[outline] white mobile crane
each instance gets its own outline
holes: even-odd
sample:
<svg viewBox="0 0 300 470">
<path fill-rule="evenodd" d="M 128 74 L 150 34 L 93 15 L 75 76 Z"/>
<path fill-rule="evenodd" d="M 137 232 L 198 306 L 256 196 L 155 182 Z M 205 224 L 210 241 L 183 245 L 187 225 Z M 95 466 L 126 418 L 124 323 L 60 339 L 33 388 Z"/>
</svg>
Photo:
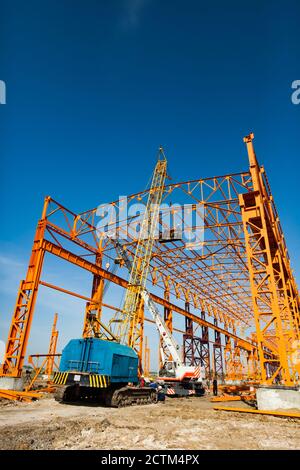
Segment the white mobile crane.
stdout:
<svg viewBox="0 0 300 470">
<path fill-rule="evenodd" d="M 145 287 L 141 290 L 140 294 L 155 323 L 166 348 L 168 351 L 172 360 L 168 360 L 165 356 L 161 347 L 161 351 L 163 366 L 159 372 L 160 380 L 164 382 L 166 394 L 173 397 L 194 395 L 201 396 L 205 393 L 203 384 L 204 376 L 204 368 L 200 366 L 186 366 L 182 360 L 180 352 L 180 348 L 168 328 L 165 322 L 159 312 L 147 289 Z M 119 256 L 123 259 L 125 265 L 130 273 L 132 268 L 132 263 L 126 251 L 118 240 L 111 239 Z"/>
</svg>

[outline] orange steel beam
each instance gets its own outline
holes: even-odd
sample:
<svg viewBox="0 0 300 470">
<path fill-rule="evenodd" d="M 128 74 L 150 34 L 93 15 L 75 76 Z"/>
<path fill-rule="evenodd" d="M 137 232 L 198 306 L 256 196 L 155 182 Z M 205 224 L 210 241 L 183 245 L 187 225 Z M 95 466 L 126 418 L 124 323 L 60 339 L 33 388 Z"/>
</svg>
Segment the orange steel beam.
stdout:
<svg viewBox="0 0 300 470">
<path fill-rule="evenodd" d="M 21 373 L 26 351 L 38 288 L 40 282 L 40 278 L 45 251 L 48 252 L 103 278 L 127 289 L 128 282 L 124 279 L 114 274 L 70 251 L 43 238 L 46 226 L 46 222 L 43 218 L 39 223 L 33 246 L 32 254 L 26 280 L 21 282 L 16 308 L 13 316 L 12 323 L 7 343 L 6 352 L 1 372 L 2 375 L 14 377 L 19 377 Z M 187 312 L 179 307 L 156 295 L 150 294 L 154 301 L 167 308 L 190 318 L 198 324 L 207 326 L 224 334 L 226 334 L 239 341 L 241 347 L 247 350 L 252 350 L 254 346 L 249 342 L 240 338 L 228 331 L 212 324 L 191 313 Z M 46 198 L 43 214 L 45 214 L 48 202 L 48 198 Z M 40 283 L 46 285 L 46 283 Z"/>
<path fill-rule="evenodd" d="M 293 359 L 295 342 L 299 341 L 299 318 L 298 295 L 294 288 L 294 279 L 292 274 L 282 231 L 279 220 L 268 185 L 263 167 L 259 166 L 253 146 L 254 135 L 250 134 L 244 140 L 247 146 L 251 173 L 253 184 L 253 191 L 239 196 L 244 230 L 250 282 L 258 346 L 258 351 L 261 368 L 262 382 L 269 385 L 277 378 L 282 379 L 285 385 L 293 385 L 297 377 L 297 365 Z M 271 360 L 265 354 L 264 348 L 266 344 L 270 345 L 274 356 Z"/>
<path fill-rule="evenodd" d="M 77 255 L 46 240 L 45 240 L 43 245 L 45 250 L 68 261 L 93 273 L 94 274 L 98 274 L 104 279 L 112 282 L 126 289 L 128 284 L 128 281 L 84 259 Z M 156 295 L 152 293 L 149 294 L 155 302 L 167 308 L 184 316 L 191 318 L 194 322 L 204 326 L 207 326 L 225 335 L 227 335 L 238 341 L 241 348 L 248 350 L 251 350 L 256 347 L 250 342 L 239 337 L 233 333 L 228 331 L 205 320 L 203 320 L 199 317 Z"/>
<path fill-rule="evenodd" d="M 26 388 L 25 391 L 27 392 L 31 390 L 36 380 L 40 374 L 44 366 L 45 367 L 46 366 L 47 368 L 48 361 L 49 359 L 54 360 L 54 357 L 49 358 L 46 354 L 40 366 L 36 366 L 33 361 L 31 356 L 28 357 L 29 362 L 34 368 L 34 375 L 29 384 Z"/>
<path fill-rule="evenodd" d="M 39 358 L 44 357 L 42 358 L 53 357 L 59 357 L 62 355 L 59 353 L 56 353 L 52 354 L 33 354 L 27 357 L 30 359 L 31 358 Z"/>
<path fill-rule="evenodd" d="M 79 256 L 72 253 L 71 252 L 56 245 L 51 242 L 45 240 L 44 246 L 45 250 L 70 262 L 94 274 L 98 274 L 104 279 L 112 282 L 126 289 L 128 284 L 128 281 L 84 259 Z M 232 338 L 238 341 L 241 347 L 249 351 L 256 348 L 252 343 L 239 337 L 233 333 L 202 319 L 201 318 L 154 294 L 150 293 L 150 295 L 155 302 L 180 314 L 188 317 L 200 325 L 206 326 Z M 90 298 L 80 295 L 59 287 L 50 284 L 40 280 L 40 284 L 45 286 L 54 288 L 66 293 L 76 296 L 85 300 L 90 300 Z"/>
<path fill-rule="evenodd" d="M 92 301 L 92 299 L 88 297 L 69 290 L 60 287 L 46 282 L 44 281 L 40 281 L 39 283 L 44 286 L 67 294 L 87 301 Z M 102 306 L 115 311 L 121 311 L 121 309 L 115 306 L 102 302 Z M 150 323 L 155 324 L 156 324 L 156 322 L 148 317 L 144 317 L 144 320 Z M 173 328 L 173 332 L 174 331 L 184 334 L 185 332 L 186 331 L 177 328 Z M 31 357 L 37 357 L 40 355 L 34 355 Z"/>
<path fill-rule="evenodd" d="M 54 285 L 44 281 L 40 280 L 39 283 L 40 285 L 60 291 L 60 292 L 68 294 L 86 301 L 88 302 L 92 302 L 94 300 L 91 298 L 74 292 L 63 288 L 59 286 Z M 111 308 L 109 309 L 116 310 L 121 310 L 119 308 L 103 302 L 101 302 L 101 305 L 104 307 Z"/>
<path fill-rule="evenodd" d="M 26 392 L 31 390 L 33 387 L 36 380 L 40 374 L 44 366 L 46 366 L 45 371 L 47 370 L 47 366 L 50 360 L 51 362 L 51 374 L 47 374 L 49 379 L 51 375 L 52 374 L 54 365 L 58 368 L 58 366 L 55 362 L 55 358 L 61 357 L 61 354 L 54 353 L 50 353 L 48 354 L 38 354 L 30 355 L 28 358 L 28 362 L 33 366 L 34 370 L 34 376 L 31 380 L 29 384 L 26 388 Z M 34 363 L 33 358 L 44 358 L 44 359 L 39 367 L 39 365 Z"/>
<path fill-rule="evenodd" d="M 55 313 L 52 329 L 49 347 L 48 354 L 48 358 L 45 373 L 50 378 L 53 372 L 54 360 L 54 355 L 56 354 L 56 350 L 58 338 L 59 333 L 56 327 L 57 323 L 58 315 L 59 314 Z"/>
<path fill-rule="evenodd" d="M 50 198 L 46 198 L 44 205 L 41 219 L 38 224 L 33 244 L 29 265 L 27 272 L 26 279 L 21 281 L 14 312 L 7 340 L 4 362 L 1 368 L 0 373 L 14 377 L 20 377 L 27 347 L 33 314 L 39 285 L 39 281 L 42 269 L 45 252 L 42 247 L 43 240 L 46 227 L 46 212 Z"/>
<path fill-rule="evenodd" d="M 213 397 L 209 400 L 212 402 L 220 402 L 237 401 L 241 401 L 242 399 L 243 398 L 239 395 L 223 395 L 218 397 Z"/>
<path fill-rule="evenodd" d="M 230 407 L 214 406 L 213 409 L 219 411 L 227 411 L 232 412 L 249 413 L 263 415 L 268 415 L 281 417 L 296 418 L 300 418 L 300 413 L 280 411 L 262 410 L 249 409 Z"/>
<path fill-rule="evenodd" d="M 36 392 L 28 391 L 22 391 L 24 392 L 12 390 L 5 390 L 1 389 L 0 392 L 0 397 L 3 398 L 12 400 L 25 401 L 30 401 L 41 398 L 43 394 Z"/>
<path fill-rule="evenodd" d="M 85 338 L 87 337 L 98 336 L 100 332 L 100 325 L 102 309 L 102 304 L 104 288 L 104 279 L 100 276 L 98 274 L 94 274 L 93 278 L 92 291 L 92 300 L 87 302 L 85 312 L 85 316 L 82 336 Z M 101 252 L 96 255 L 95 263 L 98 267 L 102 265 L 102 256 Z"/>
<path fill-rule="evenodd" d="M 225 337 L 225 344 L 224 352 L 225 372 L 225 380 L 233 380 L 233 367 L 232 352 L 232 348 L 231 339 L 227 334 Z"/>
<path fill-rule="evenodd" d="M 88 297 L 52 284 L 44 281 L 39 281 L 40 285 L 47 287 L 78 298 L 88 301 L 92 301 L 92 299 Z M 246 341 L 244 345 L 245 350 L 248 352 L 252 351 L 251 346 L 255 352 L 256 346 Z M 102 306 L 115 311 L 120 311 L 121 309 L 115 306 L 102 302 Z M 217 329 L 221 332 L 225 332 L 229 335 L 231 334 L 220 328 L 219 328 L 209 322 L 205 322 L 207 327 L 209 324 L 212 329 Z M 152 294 L 149 295 L 158 303 L 164 300 Z M 173 327 L 173 331 L 183 334 L 186 332 L 180 328 Z M 150 318 L 144 316 L 144 320 L 149 323 L 156 324 L 156 322 Z M 171 303 L 169 304 L 173 308 L 178 307 Z M 180 307 L 178 309 L 178 313 L 182 314 Z M 37 357 L 40 355 L 34 355 L 31 357 Z M 199 325 L 202 325 L 202 322 L 199 322 Z M 211 339 L 209 342 L 214 343 Z M 240 341 L 244 341 L 244 340 L 240 338 Z"/>
</svg>

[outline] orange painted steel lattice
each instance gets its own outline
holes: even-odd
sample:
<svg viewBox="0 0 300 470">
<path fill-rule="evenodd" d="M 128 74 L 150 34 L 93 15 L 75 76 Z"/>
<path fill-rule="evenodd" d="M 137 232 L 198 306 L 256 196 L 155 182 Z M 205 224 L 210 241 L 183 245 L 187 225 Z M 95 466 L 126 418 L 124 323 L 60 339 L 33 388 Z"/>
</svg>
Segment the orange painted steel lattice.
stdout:
<svg viewBox="0 0 300 470">
<path fill-rule="evenodd" d="M 49 348 L 48 353 L 48 358 L 47 365 L 45 369 L 45 374 L 50 378 L 53 372 L 54 363 L 54 359 L 56 354 L 56 350 L 58 338 L 59 333 L 56 327 L 57 323 L 58 315 L 59 314 L 55 313 L 54 320 L 51 333 Z"/>
<path fill-rule="evenodd" d="M 179 237 L 170 237 L 167 241 L 155 240 L 153 247 L 147 285 L 153 299 L 158 305 L 189 318 L 198 325 L 207 326 L 210 331 L 220 332 L 222 341 L 218 350 L 221 363 L 225 335 L 235 342 L 231 348 L 236 355 L 247 352 L 248 368 L 243 374 L 262 383 L 280 382 L 290 386 L 299 380 L 299 364 L 293 359 L 299 339 L 299 295 L 293 275 L 283 234 L 265 171 L 258 163 L 254 153 L 251 135 L 246 138 L 250 165 L 249 170 L 238 173 L 170 184 L 165 186 L 163 195 L 164 215 L 159 222 L 159 232 L 163 235 L 168 228 L 165 218 L 172 217 L 179 221 L 183 218 L 180 207 L 168 206 L 171 201 L 177 201 L 179 205 L 187 204 L 192 217 L 184 229 L 191 233 L 196 228 L 192 216 L 198 216 L 199 230 L 203 232 L 203 240 L 188 245 Z M 27 344 L 40 279 L 45 252 L 52 254 L 86 270 L 94 276 L 96 287 L 92 289 L 92 307 L 99 319 L 104 307 L 102 303 L 103 288 L 98 286 L 104 281 L 112 282 L 123 288 L 128 287 L 128 274 L 126 269 L 120 268 L 120 276 L 102 267 L 113 263 L 117 256 L 116 249 L 109 238 L 99 238 L 97 231 L 98 216 L 96 208 L 79 214 L 74 213 L 52 199 L 47 197 L 41 220 L 38 225 L 26 279 L 21 284 L 9 334 L 3 371 L 3 375 L 20 376 Z M 117 208 L 121 217 L 117 229 L 119 238 L 126 247 L 128 255 L 133 259 L 137 243 L 136 226 L 141 222 L 141 218 L 130 219 L 117 200 L 112 205 Z M 128 204 L 147 202 L 149 189 L 128 197 Z M 190 303 L 191 311 L 187 312 L 184 308 L 185 301 Z M 109 231 L 117 227 L 112 220 Z M 205 319 L 201 318 L 201 312 L 205 312 Z M 99 335 L 102 327 L 99 323 Z"/>
</svg>

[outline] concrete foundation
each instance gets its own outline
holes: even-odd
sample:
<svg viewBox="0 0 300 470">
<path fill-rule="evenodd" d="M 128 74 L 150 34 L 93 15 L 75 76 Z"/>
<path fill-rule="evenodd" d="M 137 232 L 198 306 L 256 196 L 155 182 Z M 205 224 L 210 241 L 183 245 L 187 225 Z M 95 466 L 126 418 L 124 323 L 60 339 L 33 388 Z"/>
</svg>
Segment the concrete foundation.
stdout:
<svg viewBox="0 0 300 470">
<path fill-rule="evenodd" d="M 300 390 L 292 387 L 280 387 L 273 386 L 269 387 L 259 387 L 256 392 L 258 410 L 282 410 L 295 409 L 300 410 Z"/>
<path fill-rule="evenodd" d="M 9 390 L 13 390 L 22 391 L 24 387 L 24 382 L 23 378 L 5 377 L 0 377 L 0 389 Z"/>
</svg>

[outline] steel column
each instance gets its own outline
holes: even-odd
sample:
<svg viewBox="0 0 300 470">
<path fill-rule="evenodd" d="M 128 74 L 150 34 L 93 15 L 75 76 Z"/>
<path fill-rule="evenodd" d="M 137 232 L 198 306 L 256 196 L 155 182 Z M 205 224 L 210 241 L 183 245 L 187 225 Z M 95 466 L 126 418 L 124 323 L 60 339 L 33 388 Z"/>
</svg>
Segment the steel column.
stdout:
<svg viewBox="0 0 300 470">
<path fill-rule="evenodd" d="M 213 357 L 214 365 L 214 374 L 220 378 L 223 379 L 223 359 L 222 350 L 221 339 L 221 335 L 219 331 L 215 330 L 215 340 L 213 346 L 213 351 L 214 359 Z M 218 323 L 217 319 L 214 319 L 214 325 L 218 327 Z"/>
</svg>

